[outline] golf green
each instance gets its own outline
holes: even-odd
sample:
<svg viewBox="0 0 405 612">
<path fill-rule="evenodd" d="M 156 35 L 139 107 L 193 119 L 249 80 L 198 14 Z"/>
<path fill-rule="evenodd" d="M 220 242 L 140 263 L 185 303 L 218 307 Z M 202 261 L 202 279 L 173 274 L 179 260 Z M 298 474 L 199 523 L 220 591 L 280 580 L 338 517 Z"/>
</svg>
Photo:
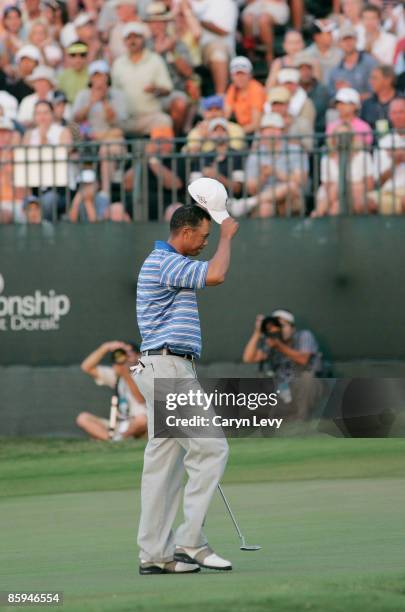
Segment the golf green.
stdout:
<svg viewBox="0 0 405 612">
<path fill-rule="evenodd" d="M 2 497 L 0 504 L 0 590 L 64 591 L 64 610 L 81 612 L 185 610 L 218 612 L 315 610 L 323 611 L 376 611 L 405 609 L 404 565 L 405 549 L 405 440 L 339 440 L 311 437 L 304 440 L 240 440 L 233 442 L 229 469 L 222 484 L 248 543 L 263 545 L 259 552 L 241 552 L 236 534 L 220 497 L 216 495 L 207 518 L 206 530 L 212 547 L 234 562 L 234 571 L 225 573 L 203 571 L 199 574 L 186 576 L 138 576 L 136 534 L 139 511 L 139 479 L 142 445 L 130 443 L 112 446 L 80 441 L 65 442 L 5 441 L 1 444 L 0 490 Z"/>
</svg>

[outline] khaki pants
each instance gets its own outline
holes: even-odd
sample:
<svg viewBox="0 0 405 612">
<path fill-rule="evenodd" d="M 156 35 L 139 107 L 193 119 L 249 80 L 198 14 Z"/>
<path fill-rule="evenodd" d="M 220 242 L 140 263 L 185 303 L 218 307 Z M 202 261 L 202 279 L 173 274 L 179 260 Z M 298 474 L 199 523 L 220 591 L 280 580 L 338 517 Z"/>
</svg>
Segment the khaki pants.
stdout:
<svg viewBox="0 0 405 612">
<path fill-rule="evenodd" d="M 196 379 L 194 367 L 190 361 L 178 357 L 166 355 L 142 357 L 145 368 L 133 377 L 146 401 L 148 413 L 149 440 L 145 450 L 141 492 L 141 515 L 138 536 L 141 560 L 146 561 L 162 562 L 172 560 L 175 546 L 198 547 L 207 544 L 207 539 L 201 530 L 213 495 L 225 469 L 228 455 L 228 444 L 224 438 L 155 438 L 153 413 L 154 403 L 154 378 L 186 379 L 191 378 Z M 182 486 L 185 473 L 189 476 L 184 489 L 184 521 L 174 534 L 172 526 L 176 516 L 182 492 Z"/>
</svg>

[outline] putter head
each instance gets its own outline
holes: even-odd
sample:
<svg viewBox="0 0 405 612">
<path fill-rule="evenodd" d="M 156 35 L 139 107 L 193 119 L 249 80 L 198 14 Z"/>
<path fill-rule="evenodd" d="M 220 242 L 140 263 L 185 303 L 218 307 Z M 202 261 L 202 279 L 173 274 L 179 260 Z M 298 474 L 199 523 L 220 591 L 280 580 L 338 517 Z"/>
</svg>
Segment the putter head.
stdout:
<svg viewBox="0 0 405 612">
<path fill-rule="evenodd" d="M 262 547 L 259 545 L 248 545 L 244 544 L 240 546 L 240 550 L 247 551 L 257 551 L 261 549 Z"/>
</svg>

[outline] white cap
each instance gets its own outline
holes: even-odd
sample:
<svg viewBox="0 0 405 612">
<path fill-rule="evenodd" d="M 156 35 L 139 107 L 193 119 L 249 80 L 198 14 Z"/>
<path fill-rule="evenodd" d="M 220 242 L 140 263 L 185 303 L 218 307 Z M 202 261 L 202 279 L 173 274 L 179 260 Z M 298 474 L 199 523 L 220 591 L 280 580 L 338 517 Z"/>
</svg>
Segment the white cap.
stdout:
<svg viewBox="0 0 405 612">
<path fill-rule="evenodd" d="M 335 97 L 335 101 L 349 104 L 354 104 L 359 108 L 361 104 L 360 95 L 356 90 L 352 88 L 345 87 L 338 90 Z"/>
<path fill-rule="evenodd" d="M 247 57 L 243 56 L 234 57 L 230 63 L 230 72 L 233 73 L 239 72 L 252 73 L 253 69 L 253 66 L 251 62 Z"/>
<path fill-rule="evenodd" d="M 91 14 L 85 13 L 79 13 L 75 19 L 73 20 L 73 24 L 75 28 L 79 28 L 84 26 L 88 24 L 89 22 L 93 21 L 93 18 Z"/>
<path fill-rule="evenodd" d="M 122 35 L 125 40 L 130 34 L 134 34 L 142 36 L 145 38 L 150 38 L 150 31 L 147 25 L 141 22 L 128 22 L 124 27 L 122 31 Z"/>
<path fill-rule="evenodd" d="M 41 65 L 36 67 L 32 73 L 26 80 L 30 82 L 33 82 L 37 80 L 43 79 L 48 81 L 52 86 L 56 86 L 55 73 L 53 69 L 45 65 Z"/>
<path fill-rule="evenodd" d="M 298 83 L 300 78 L 300 74 L 296 68 L 282 68 L 278 73 L 277 77 L 277 81 L 279 84 L 294 83 Z"/>
<path fill-rule="evenodd" d="M 14 131 L 14 126 L 12 120 L 5 116 L 0 116 L 0 130 Z"/>
<path fill-rule="evenodd" d="M 227 191 L 222 183 L 214 179 L 203 177 L 197 179 L 188 186 L 188 192 L 198 205 L 208 211 L 213 219 L 219 224 L 221 224 L 223 220 L 229 217 L 229 215 L 226 209 L 226 204 L 228 197 Z"/>
<path fill-rule="evenodd" d="M 79 181 L 82 183 L 92 183 L 96 181 L 96 174 L 94 170 L 92 169 L 84 169 L 80 174 Z"/>
<path fill-rule="evenodd" d="M 295 321 L 295 319 L 294 315 L 290 312 L 286 310 L 282 309 L 275 309 L 271 314 L 272 317 L 282 318 L 291 324 L 294 325 Z"/>
<path fill-rule="evenodd" d="M 220 117 L 212 119 L 209 123 L 208 128 L 210 132 L 214 130 L 219 126 L 228 131 L 229 129 L 228 121 L 224 118 Z"/>
<path fill-rule="evenodd" d="M 72 22 L 65 24 L 60 33 L 59 39 L 62 46 L 65 49 L 78 40 L 78 35 L 74 26 Z"/>
<path fill-rule="evenodd" d="M 260 128 L 264 128 L 273 127 L 281 129 L 284 128 L 285 125 L 283 117 L 278 113 L 274 113 L 270 113 L 264 114 L 261 120 Z"/>
<path fill-rule="evenodd" d="M 104 60 L 96 60 L 89 64 L 88 71 L 89 76 L 91 76 L 97 73 L 105 74 L 109 74 L 110 73 L 110 69 L 108 63 Z"/>
<path fill-rule="evenodd" d="M 39 49 L 35 46 L 31 44 L 27 44 L 20 48 L 16 54 L 16 62 L 19 63 L 23 57 L 29 58 L 39 63 L 41 63 L 42 58 Z"/>
<path fill-rule="evenodd" d="M 4 112 L 4 116 L 12 120 L 17 118 L 18 104 L 18 100 L 13 96 L 6 91 L 0 91 L 0 105 Z"/>
</svg>

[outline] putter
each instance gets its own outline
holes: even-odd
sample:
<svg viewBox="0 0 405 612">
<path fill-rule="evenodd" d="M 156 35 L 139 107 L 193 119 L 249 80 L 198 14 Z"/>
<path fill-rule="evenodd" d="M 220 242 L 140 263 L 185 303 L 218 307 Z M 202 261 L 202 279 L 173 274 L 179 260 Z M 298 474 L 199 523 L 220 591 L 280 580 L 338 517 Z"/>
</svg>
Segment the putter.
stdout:
<svg viewBox="0 0 405 612">
<path fill-rule="evenodd" d="M 247 545 L 244 537 L 240 530 L 234 515 L 229 504 L 227 500 L 220 484 L 218 484 L 218 489 L 228 511 L 234 525 L 238 534 L 241 543 L 240 550 L 245 551 L 256 551 L 261 549 L 261 545 Z"/>
</svg>

